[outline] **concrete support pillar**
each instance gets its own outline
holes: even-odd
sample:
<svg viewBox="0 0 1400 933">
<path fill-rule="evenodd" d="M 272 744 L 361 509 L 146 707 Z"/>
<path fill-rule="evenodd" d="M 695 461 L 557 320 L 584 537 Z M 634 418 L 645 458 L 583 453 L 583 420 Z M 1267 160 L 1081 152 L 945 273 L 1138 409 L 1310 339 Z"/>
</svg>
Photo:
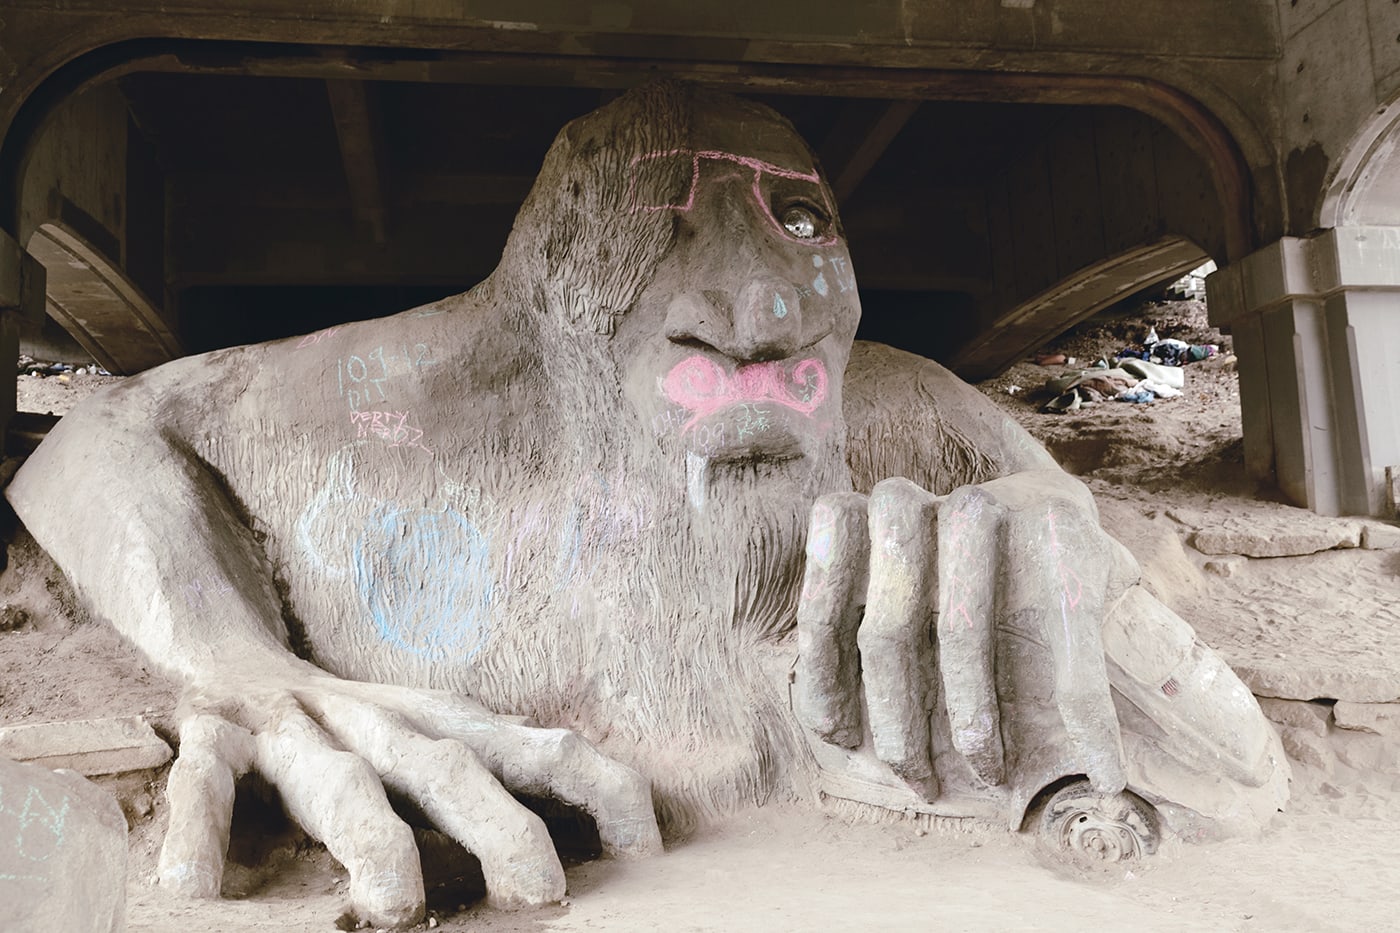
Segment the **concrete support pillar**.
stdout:
<svg viewBox="0 0 1400 933">
<path fill-rule="evenodd" d="M 1330 229 L 1308 239 L 1284 238 L 1218 272 L 1207 281 L 1211 323 L 1231 330 L 1238 356 L 1247 471 L 1254 477 L 1275 482 L 1288 498 L 1321 514 L 1387 515 L 1390 509 L 1387 471 L 1400 476 L 1400 227 L 1347 227 Z"/>
<path fill-rule="evenodd" d="M 19 353 L 19 333 L 23 325 L 36 326 L 43 321 L 46 276 L 44 266 L 31 256 L 7 233 L 0 229 L 0 438 L 4 437 L 16 408 L 16 364 Z"/>
</svg>

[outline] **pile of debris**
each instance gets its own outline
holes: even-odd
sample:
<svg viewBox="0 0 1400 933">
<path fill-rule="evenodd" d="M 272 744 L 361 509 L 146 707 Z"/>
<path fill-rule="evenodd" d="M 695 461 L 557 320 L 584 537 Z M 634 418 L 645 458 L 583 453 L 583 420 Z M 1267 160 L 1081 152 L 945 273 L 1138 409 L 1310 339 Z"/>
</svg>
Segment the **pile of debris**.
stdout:
<svg viewBox="0 0 1400 933">
<path fill-rule="evenodd" d="M 38 361 L 26 355 L 19 355 L 16 374 L 22 376 L 27 375 L 39 378 L 50 376 L 95 374 L 109 377 L 112 374 L 95 363 L 85 366 L 74 366 L 67 363 Z"/>
<path fill-rule="evenodd" d="M 1179 339 L 1159 338 L 1154 327 L 1150 327 L 1141 343 L 1120 349 L 1112 362 L 1104 355 L 1091 368 L 1065 372 L 1046 381 L 1044 389 L 1052 398 L 1043 406 L 1042 411 L 1065 413 L 1108 399 L 1132 403 L 1147 403 L 1159 398 L 1173 398 L 1181 395 L 1185 385 L 1184 365 L 1220 356 L 1220 346 L 1216 344 L 1192 344 Z M 1040 355 L 1035 360 L 1040 365 L 1071 364 L 1075 361 L 1060 354 Z"/>
</svg>

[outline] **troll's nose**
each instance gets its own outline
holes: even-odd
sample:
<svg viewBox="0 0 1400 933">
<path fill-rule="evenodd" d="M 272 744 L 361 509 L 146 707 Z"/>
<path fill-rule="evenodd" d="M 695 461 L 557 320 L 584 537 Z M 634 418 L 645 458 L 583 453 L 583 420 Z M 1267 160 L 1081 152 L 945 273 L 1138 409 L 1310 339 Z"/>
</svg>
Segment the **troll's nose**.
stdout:
<svg viewBox="0 0 1400 933">
<path fill-rule="evenodd" d="M 800 300 L 794 289 L 785 283 L 765 278 L 759 278 L 746 283 L 735 292 L 712 290 L 678 293 L 668 308 L 666 336 L 676 342 L 700 342 L 731 358 L 742 362 L 784 359 L 793 355 L 804 346 Z"/>
</svg>

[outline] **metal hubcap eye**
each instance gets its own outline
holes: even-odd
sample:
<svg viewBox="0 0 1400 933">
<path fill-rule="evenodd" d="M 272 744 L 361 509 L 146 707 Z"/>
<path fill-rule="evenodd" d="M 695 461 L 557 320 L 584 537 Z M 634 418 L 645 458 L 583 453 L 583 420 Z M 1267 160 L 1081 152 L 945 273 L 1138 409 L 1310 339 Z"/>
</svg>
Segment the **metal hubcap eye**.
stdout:
<svg viewBox="0 0 1400 933">
<path fill-rule="evenodd" d="M 817 230 L 817 219 L 810 210 L 799 206 L 794 206 L 787 209 L 783 212 L 781 223 L 790 235 L 800 239 L 810 239 L 816 236 Z"/>
</svg>

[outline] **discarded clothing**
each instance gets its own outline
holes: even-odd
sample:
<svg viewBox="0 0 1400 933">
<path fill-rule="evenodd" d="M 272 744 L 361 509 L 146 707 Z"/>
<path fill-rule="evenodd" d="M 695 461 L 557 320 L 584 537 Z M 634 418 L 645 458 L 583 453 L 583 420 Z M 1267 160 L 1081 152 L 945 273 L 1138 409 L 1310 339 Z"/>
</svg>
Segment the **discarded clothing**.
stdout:
<svg viewBox="0 0 1400 933">
<path fill-rule="evenodd" d="M 1115 398 L 1119 401 L 1135 403 L 1149 403 L 1154 401 L 1155 397 L 1151 391 L 1145 388 L 1140 387 L 1120 392 Z"/>
<path fill-rule="evenodd" d="M 1169 398 L 1181 396 L 1183 394 L 1181 390 L 1176 388 L 1159 383 L 1148 379 L 1143 379 L 1135 388 L 1140 389 L 1144 389 L 1161 398 Z"/>
<path fill-rule="evenodd" d="M 1178 367 L 1188 363 L 1201 361 L 1219 353 L 1219 346 L 1213 344 L 1195 345 L 1173 338 L 1166 338 L 1145 344 L 1144 348 L 1126 347 L 1119 351 L 1116 357 L 1145 360 L 1162 365 Z"/>
<path fill-rule="evenodd" d="M 1185 373 L 1178 367 L 1173 367 L 1135 359 L 1120 360 L 1120 369 L 1132 374 L 1141 379 L 1149 379 L 1157 383 L 1177 388 L 1183 388 L 1185 383 Z"/>
</svg>

